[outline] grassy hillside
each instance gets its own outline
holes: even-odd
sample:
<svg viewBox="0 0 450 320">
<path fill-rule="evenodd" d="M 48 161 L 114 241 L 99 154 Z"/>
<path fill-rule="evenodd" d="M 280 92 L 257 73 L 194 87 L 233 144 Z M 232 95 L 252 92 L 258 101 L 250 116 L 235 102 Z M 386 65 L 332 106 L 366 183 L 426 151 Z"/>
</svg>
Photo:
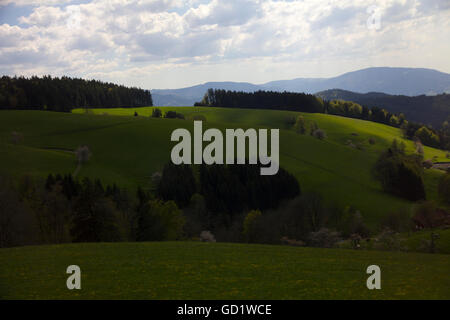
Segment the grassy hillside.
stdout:
<svg viewBox="0 0 450 320">
<path fill-rule="evenodd" d="M 302 248 L 258 245 L 197 243 L 193 242 L 77 244 L 0 249 L 0 298 L 7 299 L 450 299 L 450 279 L 447 274 L 450 267 L 450 255 L 439 255 L 329 249 Z M 68 276 L 65 272 L 67 267 L 75 263 L 81 267 L 81 290 L 69 291 L 65 285 Z M 368 290 L 366 286 L 366 268 L 373 263 L 381 267 L 381 290 Z"/>
<path fill-rule="evenodd" d="M 151 107 L 135 109 L 93 109 L 94 113 L 106 115 L 83 114 L 85 110 L 75 110 L 75 114 L 28 111 L 2 111 L 0 119 L 0 171 L 20 175 L 27 173 L 42 176 L 55 172 L 70 173 L 75 171 L 76 163 L 74 155 L 67 151 L 84 144 L 88 144 L 93 154 L 88 164 L 82 167 L 79 176 L 99 177 L 104 181 L 130 187 L 139 185 L 151 187 L 150 178 L 153 172 L 160 170 L 165 162 L 169 161 L 171 148 L 170 135 L 175 128 L 184 127 L 192 130 L 192 122 L 188 120 L 154 119 L 148 117 L 152 111 Z M 330 204 L 342 207 L 351 205 L 360 210 L 369 226 L 376 227 L 382 217 L 389 211 L 404 206 L 410 206 L 409 202 L 385 194 L 370 174 L 370 169 L 380 151 L 386 148 L 394 138 L 401 139 L 400 130 L 377 123 L 322 114 L 303 114 L 307 121 L 315 121 L 329 136 L 324 142 L 307 135 L 299 135 L 286 126 L 286 117 L 299 115 L 294 112 L 267 110 L 251 110 L 208 108 L 167 108 L 162 111 L 174 110 L 184 113 L 188 119 L 195 114 L 205 115 L 207 119 L 205 127 L 216 127 L 220 129 L 239 127 L 257 127 L 280 128 L 280 164 L 299 179 L 302 189 L 320 192 Z M 428 170 L 425 177 L 428 197 L 435 200 L 438 177 L 443 173 L 436 170 Z M 445 152 L 425 146 L 425 158 L 436 156 L 441 160 L 445 160 Z M 14 145 L 10 143 L 11 131 L 21 132 L 24 137 L 22 144 Z M 348 139 L 363 145 L 364 150 L 358 150 L 345 145 Z M 413 151 L 413 142 L 405 140 L 408 151 Z M 371 146 L 368 142 L 369 137 L 375 138 L 376 144 Z M 133 117 L 134 111 L 139 112 L 139 117 Z"/>
</svg>

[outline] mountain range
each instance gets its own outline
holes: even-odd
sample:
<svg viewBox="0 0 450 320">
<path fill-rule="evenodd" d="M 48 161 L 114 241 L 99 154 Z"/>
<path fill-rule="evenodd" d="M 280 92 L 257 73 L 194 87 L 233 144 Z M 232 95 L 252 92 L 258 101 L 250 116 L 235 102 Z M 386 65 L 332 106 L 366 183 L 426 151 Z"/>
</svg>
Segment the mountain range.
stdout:
<svg viewBox="0 0 450 320">
<path fill-rule="evenodd" d="M 196 102 L 201 100 L 206 91 L 210 88 L 249 92 L 261 90 L 303 92 L 312 94 L 331 89 L 339 89 L 359 93 L 378 92 L 393 95 L 415 96 L 420 95 L 434 95 L 442 93 L 450 93 L 450 74 L 431 69 L 417 68 L 403 68 L 378 67 L 374 68 L 368 68 L 346 73 L 336 77 L 328 78 L 300 78 L 289 80 L 272 81 L 262 84 L 254 84 L 246 82 L 209 82 L 202 84 L 184 88 L 176 89 L 151 89 L 154 105 L 161 106 L 191 106 Z"/>
</svg>

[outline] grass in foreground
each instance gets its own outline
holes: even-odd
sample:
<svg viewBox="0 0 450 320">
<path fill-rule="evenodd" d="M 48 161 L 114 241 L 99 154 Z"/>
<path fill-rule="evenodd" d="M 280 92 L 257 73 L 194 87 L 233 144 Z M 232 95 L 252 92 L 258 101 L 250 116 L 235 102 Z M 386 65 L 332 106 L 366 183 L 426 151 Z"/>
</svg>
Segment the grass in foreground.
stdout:
<svg viewBox="0 0 450 320">
<path fill-rule="evenodd" d="M 450 256 L 425 254 L 389 252 L 361 251 L 338 249 L 299 248 L 280 246 L 186 242 L 153 243 L 75 244 L 0 249 L 0 298 L 5 299 L 450 299 Z M 81 290 L 69 291 L 66 287 L 66 267 L 73 264 L 79 265 L 82 271 Z M 367 290 L 366 285 L 366 268 L 373 263 L 381 267 L 381 290 Z"/>
</svg>

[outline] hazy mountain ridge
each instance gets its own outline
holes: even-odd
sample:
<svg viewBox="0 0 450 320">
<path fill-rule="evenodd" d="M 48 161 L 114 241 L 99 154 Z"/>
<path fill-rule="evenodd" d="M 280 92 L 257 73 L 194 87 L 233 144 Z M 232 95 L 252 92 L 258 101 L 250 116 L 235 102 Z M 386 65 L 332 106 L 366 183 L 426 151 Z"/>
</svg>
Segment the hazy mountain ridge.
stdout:
<svg viewBox="0 0 450 320">
<path fill-rule="evenodd" d="M 258 85 L 245 82 L 210 82 L 195 86 L 177 89 L 153 89 L 152 92 L 154 104 L 163 106 L 168 105 L 173 105 L 177 106 L 186 105 L 192 105 L 197 101 L 201 100 L 206 90 L 210 88 L 249 92 L 260 90 L 285 91 L 312 93 L 337 88 L 358 93 L 375 92 L 381 92 L 392 95 L 418 96 L 423 94 L 430 95 L 438 94 L 446 92 L 450 94 L 450 74 L 445 73 L 430 69 L 416 68 L 400 68 L 378 67 L 376 68 L 370 68 L 349 72 L 339 76 L 330 78 L 300 78 L 289 80 L 272 81 L 264 84 Z"/>
</svg>

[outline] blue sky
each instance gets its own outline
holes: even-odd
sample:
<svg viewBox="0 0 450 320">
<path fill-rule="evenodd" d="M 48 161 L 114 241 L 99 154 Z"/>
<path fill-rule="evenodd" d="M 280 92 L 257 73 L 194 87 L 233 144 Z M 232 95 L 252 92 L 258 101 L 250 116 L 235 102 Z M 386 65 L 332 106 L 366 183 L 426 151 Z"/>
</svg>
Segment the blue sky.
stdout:
<svg viewBox="0 0 450 320">
<path fill-rule="evenodd" d="M 65 75 L 97 79 L 146 88 L 175 88 L 213 81 L 244 81 L 256 83 L 301 77 L 328 77 L 363 68 L 379 66 L 431 68 L 450 73 L 450 0 L 427 0 L 329 1 L 307 0 L 297 1 L 263 0 L 100 0 L 92 1 L 72 0 L 0 0 L 0 73 L 10 75 Z"/>
</svg>

